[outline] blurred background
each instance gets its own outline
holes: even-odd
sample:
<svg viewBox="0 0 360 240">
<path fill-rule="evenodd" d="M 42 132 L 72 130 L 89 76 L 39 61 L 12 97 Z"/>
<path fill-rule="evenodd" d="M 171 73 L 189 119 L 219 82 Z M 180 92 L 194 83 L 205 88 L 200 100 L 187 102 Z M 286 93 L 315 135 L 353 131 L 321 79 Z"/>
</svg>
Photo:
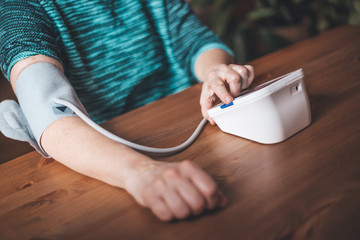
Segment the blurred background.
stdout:
<svg viewBox="0 0 360 240">
<path fill-rule="evenodd" d="M 360 0 L 187 0 L 191 5 L 195 13 L 199 16 L 203 23 L 207 25 L 221 37 L 235 53 L 238 63 L 243 64 L 266 54 L 322 32 L 343 24 L 360 25 Z"/>
</svg>

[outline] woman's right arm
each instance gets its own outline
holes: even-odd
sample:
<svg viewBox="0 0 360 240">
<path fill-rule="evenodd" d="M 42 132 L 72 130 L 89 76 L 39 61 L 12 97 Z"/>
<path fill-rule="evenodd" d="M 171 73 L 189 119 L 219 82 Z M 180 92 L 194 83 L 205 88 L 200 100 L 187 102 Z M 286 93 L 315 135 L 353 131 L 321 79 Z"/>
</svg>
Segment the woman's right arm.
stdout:
<svg viewBox="0 0 360 240">
<path fill-rule="evenodd" d="M 116 142 L 106 137 L 94 130 L 78 117 L 64 117 L 55 121 L 45 128 L 41 138 L 42 148 L 52 157 L 61 163 L 78 172 L 88 176 L 127 190 L 136 200 L 140 205 L 150 208 L 155 215 L 162 220 L 181 219 L 193 214 L 200 214 L 203 210 L 226 205 L 226 199 L 218 189 L 213 179 L 194 163 L 186 160 L 181 162 L 174 163 L 158 162 L 126 146 Z M 26 67 L 38 62 L 49 62 L 62 69 L 61 64 L 55 59 L 41 55 L 37 55 L 17 62 L 11 70 L 11 81 L 12 87 L 16 94 L 16 87 L 17 77 Z"/>
<path fill-rule="evenodd" d="M 226 200 L 218 189 L 213 179 L 195 164 L 187 160 L 174 163 L 158 162 L 130 148 L 109 139 L 98 133 L 77 117 L 64 117 L 53 122 L 43 130 L 41 140 L 42 147 L 49 155 L 61 163 L 78 172 L 105 182 L 112 185 L 126 189 L 141 205 L 150 208 L 161 220 L 181 219 L 193 214 L 198 214 L 204 210 L 224 205 Z M 0 34 L 0 67 L 6 78 L 10 79 L 13 88 L 16 93 L 17 79 L 24 69 L 37 62 L 48 62 L 63 70 L 60 63 L 61 55 L 56 41 L 57 37 L 53 28 L 53 23 L 37 0 L 9 0 L 0 2 L 0 31 L 7 34 Z"/>
</svg>

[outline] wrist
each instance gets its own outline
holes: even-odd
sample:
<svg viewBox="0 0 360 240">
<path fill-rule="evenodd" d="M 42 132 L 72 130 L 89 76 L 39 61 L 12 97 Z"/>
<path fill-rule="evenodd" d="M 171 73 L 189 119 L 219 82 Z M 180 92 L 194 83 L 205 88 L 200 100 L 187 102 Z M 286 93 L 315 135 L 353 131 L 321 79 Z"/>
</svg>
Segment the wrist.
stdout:
<svg viewBox="0 0 360 240">
<path fill-rule="evenodd" d="M 118 182 L 122 185 L 117 186 L 123 188 L 131 193 L 133 189 L 135 189 L 138 181 L 143 175 L 155 169 L 158 164 L 159 163 L 147 156 L 135 151 L 136 150 L 130 150 L 134 152 L 127 158 L 126 163 L 127 161 L 126 166 L 121 169 L 123 169 L 122 174 L 121 181 Z"/>
<path fill-rule="evenodd" d="M 136 191 L 143 183 L 142 181 L 145 179 L 151 179 L 151 176 L 145 176 L 153 173 L 160 163 L 144 155 L 143 156 L 143 157 L 138 158 L 129 165 L 125 174 L 124 173 L 123 183 L 121 187 L 123 188 L 131 194 L 132 194 L 133 196 Z"/>
</svg>

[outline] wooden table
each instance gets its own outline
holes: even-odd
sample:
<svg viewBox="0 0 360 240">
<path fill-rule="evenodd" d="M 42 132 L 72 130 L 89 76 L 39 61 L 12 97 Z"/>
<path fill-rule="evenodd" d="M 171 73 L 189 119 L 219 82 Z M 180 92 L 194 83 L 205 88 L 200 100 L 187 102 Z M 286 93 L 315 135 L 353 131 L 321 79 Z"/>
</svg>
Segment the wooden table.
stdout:
<svg viewBox="0 0 360 240">
<path fill-rule="evenodd" d="M 215 178 L 230 201 L 225 209 L 208 212 L 201 216 L 178 222 L 162 223 L 146 209 L 141 207 L 123 190 L 110 186 L 77 173 L 51 159 L 45 159 L 35 152 L 30 152 L 0 165 L 0 239 L 360 239 L 360 27 L 343 26 L 251 62 L 257 71 L 255 85 L 299 68 L 303 68 L 310 97 L 313 119 L 311 125 L 285 142 L 273 145 L 263 145 L 221 132 L 216 126 L 207 125 L 197 141 L 189 148 L 175 156 L 155 158 L 164 161 L 194 160 Z M 199 103 L 200 84 L 183 91 L 118 117 L 104 124 L 106 128 L 130 140 L 151 146 L 171 146 L 183 142 L 201 119 Z M 1 148 L 1 154 L 8 151 Z"/>
</svg>

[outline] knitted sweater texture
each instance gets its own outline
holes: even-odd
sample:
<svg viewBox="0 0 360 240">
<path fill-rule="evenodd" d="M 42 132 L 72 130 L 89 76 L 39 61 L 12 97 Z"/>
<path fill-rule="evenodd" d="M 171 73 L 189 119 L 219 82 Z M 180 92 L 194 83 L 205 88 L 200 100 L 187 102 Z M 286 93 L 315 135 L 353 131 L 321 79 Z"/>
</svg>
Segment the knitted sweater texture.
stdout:
<svg viewBox="0 0 360 240">
<path fill-rule="evenodd" d="M 132 109 L 143 105 L 165 96 L 182 90 L 196 82 L 194 74 L 194 64 L 200 54 L 211 48 L 221 48 L 231 52 L 219 39 L 214 33 L 200 23 L 196 16 L 192 13 L 187 3 L 181 0 L 2 0 L 0 4 L 0 67 L 5 76 L 9 79 L 11 68 L 19 61 L 28 57 L 40 54 L 54 58 L 62 63 L 67 77 L 93 120 L 100 123 Z"/>
</svg>

